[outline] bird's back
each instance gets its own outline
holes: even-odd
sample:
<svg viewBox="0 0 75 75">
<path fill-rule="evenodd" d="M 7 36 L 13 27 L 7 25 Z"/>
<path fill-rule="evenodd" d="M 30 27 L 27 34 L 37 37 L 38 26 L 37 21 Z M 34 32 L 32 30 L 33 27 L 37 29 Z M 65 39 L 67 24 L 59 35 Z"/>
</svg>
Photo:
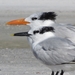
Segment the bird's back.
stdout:
<svg viewBox="0 0 75 75">
<path fill-rule="evenodd" d="M 75 42 L 75 26 L 68 24 L 54 24 L 53 26 L 55 29 L 55 35 L 58 37 L 66 38 L 73 42 L 74 44 Z"/>
<path fill-rule="evenodd" d="M 42 63 L 44 63 L 49 66 L 50 66 L 51 70 L 52 68 L 53 70 L 58 68 L 58 69 L 62 68 L 60 69 L 69 70 L 73 70 L 75 67 L 74 68 L 75 64 L 75 61 L 74 63 L 75 57 L 75 45 L 70 41 L 66 39 L 55 37 L 56 38 L 52 38 L 46 39 L 46 40 L 39 43 L 36 47 L 36 51 L 34 51 L 35 56 L 40 60 L 44 62 Z M 68 67 L 71 67 L 67 69 L 66 67 L 70 66 Z"/>
</svg>

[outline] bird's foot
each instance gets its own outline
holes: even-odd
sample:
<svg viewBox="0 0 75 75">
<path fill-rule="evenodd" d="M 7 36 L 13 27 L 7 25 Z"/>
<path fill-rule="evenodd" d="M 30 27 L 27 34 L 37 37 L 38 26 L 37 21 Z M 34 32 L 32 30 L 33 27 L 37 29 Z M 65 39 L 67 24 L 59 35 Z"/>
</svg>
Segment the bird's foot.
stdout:
<svg viewBox="0 0 75 75">
<path fill-rule="evenodd" d="M 59 73 L 59 71 L 56 72 L 56 74 L 54 74 L 54 71 L 52 71 L 51 75 L 58 75 Z M 63 75 L 64 73 L 64 71 L 62 69 L 60 75 Z"/>
<path fill-rule="evenodd" d="M 52 71 L 51 75 L 54 75 L 54 71 Z"/>
<path fill-rule="evenodd" d="M 63 75 L 64 73 L 64 71 L 62 69 L 60 75 Z"/>
</svg>

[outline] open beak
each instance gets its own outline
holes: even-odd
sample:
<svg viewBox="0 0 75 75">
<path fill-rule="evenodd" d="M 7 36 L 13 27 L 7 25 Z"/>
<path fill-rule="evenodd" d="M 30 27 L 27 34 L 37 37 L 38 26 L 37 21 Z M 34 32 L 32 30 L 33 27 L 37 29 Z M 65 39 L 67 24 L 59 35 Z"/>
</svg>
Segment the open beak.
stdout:
<svg viewBox="0 0 75 75">
<path fill-rule="evenodd" d="M 10 21 L 5 24 L 10 25 L 26 25 L 30 23 L 31 22 L 25 21 L 24 17 L 23 19 L 19 19 Z"/>
<path fill-rule="evenodd" d="M 11 36 L 29 36 L 32 35 L 27 33 L 29 32 L 18 32 L 20 33 L 15 33 Z"/>
</svg>

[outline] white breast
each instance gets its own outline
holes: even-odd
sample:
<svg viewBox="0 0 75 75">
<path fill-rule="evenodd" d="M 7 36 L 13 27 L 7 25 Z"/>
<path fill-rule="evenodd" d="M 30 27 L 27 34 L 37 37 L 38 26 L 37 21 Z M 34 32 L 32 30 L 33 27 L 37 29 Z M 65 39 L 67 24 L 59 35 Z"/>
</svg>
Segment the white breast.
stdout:
<svg viewBox="0 0 75 75">
<path fill-rule="evenodd" d="M 33 36 L 35 37 L 32 38 L 33 42 L 33 46 L 32 44 L 33 48 L 39 43 L 47 39 L 55 36 L 53 32 L 47 32 L 43 34 L 39 34 L 39 33 Z"/>
</svg>

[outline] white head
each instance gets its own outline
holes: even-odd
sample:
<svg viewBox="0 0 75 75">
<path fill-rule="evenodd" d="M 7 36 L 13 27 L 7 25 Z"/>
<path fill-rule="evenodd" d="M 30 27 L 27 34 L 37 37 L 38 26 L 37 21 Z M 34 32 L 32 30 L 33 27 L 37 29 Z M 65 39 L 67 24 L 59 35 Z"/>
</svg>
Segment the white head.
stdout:
<svg viewBox="0 0 75 75">
<path fill-rule="evenodd" d="M 24 20 L 31 23 L 27 24 L 33 29 L 34 28 L 36 28 L 44 26 L 52 26 L 50 25 L 54 24 L 54 22 L 56 18 L 56 14 L 53 12 L 44 12 L 40 13 L 36 13 L 31 15 Z"/>
<path fill-rule="evenodd" d="M 29 42 L 33 45 L 34 45 L 34 46 L 43 41 L 49 38 L 51 38 L 55 36 L 55 31 L 54 27 L 50 26 L 42 26 L 44 27 L 40 28 L 32 30 L 33 29 L 29 30 L 28 34 L 32 34 L 27 38 L 29 38 Z"/>
<path fill-rule="evenodd" d="M 49 38 L 51 38 L 55 36 L 55 31 L 54 27 L 50 26 L 44 26 L 41 28 L 32 29 L 27 32 L 15 33 L 14 36 L 27 36 L 30 43 L 30 45 L 34 46 L 43 41 Z"/>
<path fill-rule="evenodd" d="M 30 29 L 29 32 L 28 32 L 24 33 L 26 32 L 21 33 L 17 33 L 16 36 L 28 36 L 28 37 L 30 41 L 30 43 L 36 43 L 36 44 L 50 37 L 53 37 L 54 35 L 54 28 L 52 27 L 56 18 L 56 14 L 53 12 L 43 12 L 41 13 L 37 13 L 29 16 L 29 17 L 22 19 L 20 19 L 8 22 L 7 24 L 12 25 L 23 25 L 21 24 L 26 25 L 27 25 L 31 27 L 31 31 Z M 41 38 L 41 39 L 40 40 L 40 38 Z"/>
<path fill-rule="evenodd" d="M 33 29 L 43 26 L 52 26 L 52 23 L 53 25 L 56 18 L 56 16 L 55 12 L 40 12 L 42 13 L 37 13 L 33 14 L 26 18 L 22 19 L 14 20 L 7 23 L 9 25 L 26 25 L 30 26 L 31 29 Z"/>
</svg>

